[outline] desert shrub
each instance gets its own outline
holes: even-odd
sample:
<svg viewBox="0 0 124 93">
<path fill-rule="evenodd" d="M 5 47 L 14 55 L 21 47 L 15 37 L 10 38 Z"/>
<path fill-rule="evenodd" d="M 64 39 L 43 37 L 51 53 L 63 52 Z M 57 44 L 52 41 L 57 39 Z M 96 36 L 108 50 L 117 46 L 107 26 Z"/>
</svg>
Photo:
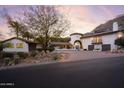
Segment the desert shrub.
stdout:
<svg viewBox="0 0 124 93">
<path fill-rule="evenodd" d="M 52 45 L 48 47 L 47 50 L 51 52 L 55 50 L 54 46 Z"/>
<path fill-rule="evenodd" d="M 8 58 L 6 57 L 13 58 L 14 53 L 4 52 L 0 53 L 2 54 L 2 58 Z"/>
<path fill-rule="evenodd" d="M 101 50 L 98 48 L 94 49 L 97 50 Z"/>
<path fill-rule="evenodd" d="M 124 47 L 124 38 L 117 38 L 115 41 L 115 43 L 116 45 Z"/>
<path fill-rule="evenodd" d="M 35 57 L 37 55 L 37 51 L 32 51 L 31 53 L 30 51 L 30 56 L 33 57 Z"/>
<path fill-rule="evenodd" d="M 53 56 L 53 60 L 58 60 L 60 58 L 57 56 Z"/>
<path fill-rule="evenodd" d="M 52 59 L 54 60 L 58 60 L 62 57 L 57 53 L 54 53 L 53 55 L 52 53 Z"/>
<path fill-rule="evenodd" d="M 6 66 L 7 65 L 10 63 L 11 59 L 9 57 L 5 57 L 7 58 L 4 58 L 4 62 Z"/>
<path fill-rule="evenodd" d="M 14 63 L 14 64 L 18 64 L 20 60 L 20 59 L 19 55 L 15 54 L 14 57 L 14 61 L 13 59 Z"/>
<path fill-rule="evenodd" d="M 17 55 L 19 55 L 20 58 L 24 59 L 28 57 L 30 55 L 28 53 L 20 52 L 18 52 Z"/>
<path fill-rule="evenodd" d="M 36 50 L 39 52 L 42 52 L 44 50 L 41 48 Z"/>
<path fill-rule="evenodd" d="M 83 49 L 85 51 L 88 49 Z"/>
</svg>

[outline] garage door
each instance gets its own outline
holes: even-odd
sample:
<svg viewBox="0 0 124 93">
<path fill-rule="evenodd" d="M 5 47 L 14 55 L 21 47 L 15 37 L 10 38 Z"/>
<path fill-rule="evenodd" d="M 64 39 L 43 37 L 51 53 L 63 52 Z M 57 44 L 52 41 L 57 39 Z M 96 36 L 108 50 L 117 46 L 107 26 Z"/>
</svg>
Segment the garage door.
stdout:
<svg viewBox="0 0 124 93">
<path fill-rule="evenodd" d="M 94 45 L 88 45 L 88 50 L 93 50 L 94 49 Z"/>
<path fill-rule="evenodd" d="M 111 50 L 111 45 L 109 44 L 105 44 L 103 45 L 102 46 L 102 51 L 107 51 Z"/>
</svg>

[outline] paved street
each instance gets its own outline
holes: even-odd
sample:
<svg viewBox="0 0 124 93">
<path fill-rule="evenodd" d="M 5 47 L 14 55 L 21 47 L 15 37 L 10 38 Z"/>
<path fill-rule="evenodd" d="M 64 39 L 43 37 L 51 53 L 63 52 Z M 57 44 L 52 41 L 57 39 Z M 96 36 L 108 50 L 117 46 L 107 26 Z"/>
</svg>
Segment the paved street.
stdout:
<svg viewBox="0 0 124 93">
<path fill-rule="evenodd" d="M 97 59 L 80 61 L 75 62 L 63 63 L 57 63 L 44 65 L 34 66 L 25 67 L 9 69 L 7 70 L 0 70 L 0 87 L 47 87 L 51 88 L 56 87 L 64 88 L 79 87 L 83 88 L 86 87 L 91 88 L 98 87 L 124 87 L 124 56 L 120 57 L 110 58 Z M 4 85 L 8 83 L 10 83 L 10 85 Z"/>
</svg>

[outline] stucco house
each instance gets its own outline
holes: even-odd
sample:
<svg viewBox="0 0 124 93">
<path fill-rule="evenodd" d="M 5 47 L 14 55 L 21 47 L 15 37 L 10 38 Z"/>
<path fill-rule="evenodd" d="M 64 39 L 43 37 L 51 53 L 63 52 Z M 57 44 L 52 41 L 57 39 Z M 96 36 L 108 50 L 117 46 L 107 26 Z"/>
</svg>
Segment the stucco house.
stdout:
<svg viewBox="0 0 124 93">
<path fill-rule="evenodd" d="M 117 45 L 115 45 L 115 39 L 119 38 L 123 36 L 124 36 L 124 30 L 119 30 L 118 23 L 116 22 L 114 22 L 112 27 L 114 28 L 110 31 L 98 33 L 83 34 L 79 33 L 74 33 L 70 35 L 71 39 L 70 42 L 75 48 L 75 45 L 79 45 L 80 47 L 81 48 L 85 50 L 97 50 L 102 51 L 115 50 L 117 49 Z"/>
<path fill-rule="evenodd" d="M 6 52 L 29 52 L 35 50 L 36 50 L 36 43 L 29 41 L 26 40 L 21 38 L 14 37 L 3 41 L 2 40 L 3 47 L 3 51 Z"/>
<path fill-rule="evenodd" d="M 26 53 L 37 50 L 41 50 L 42 48 L 40 43 L 29 41 L 21 38 L 13 37 L 14 38 L 7 39 L 3 41 L 2 40 L 3 48 L 2 50 L 5 52 L 26 52 Z M 51 42 L 50 44 L 54 46 L 56 50 L 57 49 L 67 48 L 67 49 L 72 47 L 72 45 L 68 42 Z"/>
<path fill-rule="evenodd" d="M 55 48 L 56 49 L 68 49 L 72 48 L 72 45 L 68 42 L 51 42 L 51 46 L 52 44 Z"/>
</svg>

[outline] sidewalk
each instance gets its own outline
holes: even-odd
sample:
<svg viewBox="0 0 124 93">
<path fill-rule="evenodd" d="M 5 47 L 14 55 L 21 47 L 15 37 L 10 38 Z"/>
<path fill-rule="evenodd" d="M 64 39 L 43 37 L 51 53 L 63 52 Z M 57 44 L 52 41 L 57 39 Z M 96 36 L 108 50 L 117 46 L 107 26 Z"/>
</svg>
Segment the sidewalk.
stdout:
<svg viewBox="0 0 124 93">
<path fill-rule="evenodd" d="M 3 66 L 5 67 L 0 67 L 0 70 L 11 69 L 15 68 L 28 67 L 33 66 L 44 65 L 49 64 L 58 63 L 58 61 L 52 61 L 50 62 L 43 62 L 30 64 L 21 64 L 10 66 L 5 66 L 7 67 Z"/>
</svg>

